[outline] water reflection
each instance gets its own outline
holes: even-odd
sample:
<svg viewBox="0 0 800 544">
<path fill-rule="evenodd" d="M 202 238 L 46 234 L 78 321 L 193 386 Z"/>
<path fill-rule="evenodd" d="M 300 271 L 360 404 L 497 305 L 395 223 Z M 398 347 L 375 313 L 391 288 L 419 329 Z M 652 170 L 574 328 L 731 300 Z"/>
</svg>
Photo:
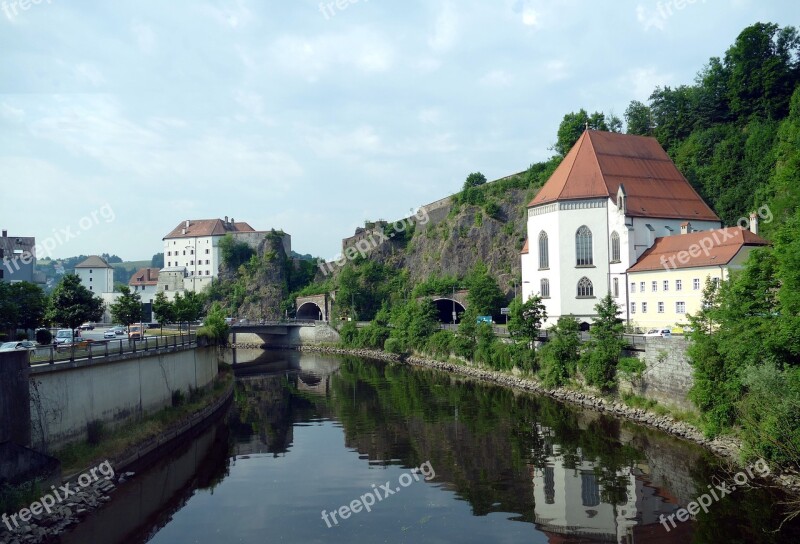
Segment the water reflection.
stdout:
<svg viewBox="0 0 800 544">
<path fill-rule="evenodd" d="M 142 510 L 140 540 L 102 539 L 95 530 L 89 542 L 221 542 L 265 542 L 265 538 L 295 542 L 489 542 L 786 542 L 800 537 L 795 523 L 774 534 L 782 518 L 773 505 L 782 498 L 766 490 L 738 491 L 715 504 L 708 513 L 667 532 L 658 521 L 694 499 L 716 478 L 724 477 L 716 460 L 700 448 L 665 435 L 601 415 L 560 405 L 554 401 L 433 371 L 358 359 L 288 352 L 238 352 L 235 357 L 236 388 L 234 405 L 228 418 L 229 442 L 219 436 L 194 457 L 197 464 L 180 468 L 158 468 L 147 484 L 143 476 L 140 501 L 155 494 L 166 474 L 190 471 L 220 475 L 209 488 L 206 477 L 198 477 L 191 492 L 171 492 L 181 502 L 174 516 L 172 503 L 162 501 L 158 521 Z M 435 480 L 408 487 L 371 511 L 329 530 L 320 520 L 320 511 L 345 505 L 371 488 L 425 462 L 435 468 Z"/>
</svg>

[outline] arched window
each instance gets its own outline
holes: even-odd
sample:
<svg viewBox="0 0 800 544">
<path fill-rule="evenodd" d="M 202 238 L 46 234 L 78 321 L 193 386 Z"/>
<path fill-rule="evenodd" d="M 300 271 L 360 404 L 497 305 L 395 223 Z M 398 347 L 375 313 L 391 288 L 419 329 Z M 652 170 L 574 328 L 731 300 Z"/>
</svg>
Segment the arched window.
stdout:
<svg viewBox="0 0 800 544">
<path fill-rule="evenodd" d="M 549 269 L 549 245 L 548 236 L 546 232 L 542 231 L 539 236 L 539 269 Z"/>
<path fill-rule="evenodd" d="M 540 283 L 540 296 L 543 298 L 549 298 L 550 296 L 550 287 L 549 280 L 547 279 L 542 279 Z"/>
<path fill-rule="evenodd" d="M 592 266 L 593 264 L 592 235 L 591 230 L 585 225 L 579 228 L 576 234 L 576 266 Z"/>
<path fill-rule="evenodd" d="M 615 230 L 611 235 L 611 262 L 620 262 L 621 258 L 620 243 L 620 236 Z"/>
<path fill-rule="evenodd" d="M 577 296 L 580 298 L 589 298 L 594 296 L 593 291 L 593 285 L 591 281 L 586 277 L 584 277 L 579 280 L 577 288 Z"/>
</svg>

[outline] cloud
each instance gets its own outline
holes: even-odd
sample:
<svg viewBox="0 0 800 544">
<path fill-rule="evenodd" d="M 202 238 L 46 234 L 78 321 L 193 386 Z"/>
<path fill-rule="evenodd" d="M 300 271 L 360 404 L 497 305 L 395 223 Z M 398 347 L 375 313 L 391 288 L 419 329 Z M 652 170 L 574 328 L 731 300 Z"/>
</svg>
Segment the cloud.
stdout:
<svg viewBox="0 0 800 544">
<path fill-rule="evenodd" d="M 298 74 L 312 82 L 332 72 L 339 72 L 342 67 L 355 69 L 364 73 L 378 73 L 388 71 L 393 64 L 394 53 L 390 45 L 380 36 L 369 30 L 356 29 L 346 33 L 330 34 L 309 37 L 294 35 L 280 36 L 272 45 L 270 53 L 273 64 L 288 72 Z"/>
<path fill-rule="evenodd" d="M 155 51 L 157 42 L 155 33 L 151 26 L 137 22 L 131 26 L 131 31 L 133 34 L 139 49 L 144 53 L 149 54 Z"/>
<path fill-rule="evenodd" d="M 667 74 L 659 73 L 655 68 L 650 67 L 646 68 L 638 68 L 630 70 L 622 79 L 622 87 L 631 90 L 634 95 L 630 98 L 643 101 L 647 100 L 656 86 L 662 86 L 670 83 L 673 78 L 672 74 Z"/>
<path fill-rule="evenodd" d="M 549 60 L 545 65 L 546 77 L 547 81 L 552 82 L 563 80 L 569 77 L 568 66 L 565 61 L 558 59 Z"/>
<path fill-rule="evenodd" d="M 652 26 L 660 30 L 664 30 L 665 26 L 665 20 L 663 16 L 656 11 L 651 9 L 639 3 L 636 8 L 637 21 L 642 25 L 645 31 L 649 30 Z"/>
<path fill-rule="evenodd" d="M 24 110 L 16 108 L 10 105 L 3 101 L 0 105 L 0 117 L 8 120 L 17 122 L 23 120 L 25 116 Z"/>
<path fill-rule="evenodd" d="M 496 69 L 487 73 L 481 78 L 480 83 L 483 85 L 496 88 L 506 87 L 510 86 L 513 80 L 513 76 L 503 70 Z"/>
<path fill-rule="evenodd" d="M 437 53 L 444 53 L 451 49 L 456 43 L 458 36 L 458 13 L 454 6 L 451 2 L 447 1 L 443 3 L 435 22 L 433 31 L 428 40 L 428 44 L 431 50 Z"/>
<path fill-rule="evenodd" d="M 85 81 L 96 87 L 101 85 L 106 82 L 105 78 L 98 67 L 88 62 L 83 62 L 78 64 L 74 68 L 74 74 L 79 81 Z"/>
<path fill-rule="evenodd" d="M 244 0 L 236 0 L 229 2 L 225 2 L 223 6 L 218 8 L 214 7 L 208 8 L 213 18 L 221 25 L 226 28 L 235 29 L 243 28 L 253 21 L 254 16 Z"/>
</svg>

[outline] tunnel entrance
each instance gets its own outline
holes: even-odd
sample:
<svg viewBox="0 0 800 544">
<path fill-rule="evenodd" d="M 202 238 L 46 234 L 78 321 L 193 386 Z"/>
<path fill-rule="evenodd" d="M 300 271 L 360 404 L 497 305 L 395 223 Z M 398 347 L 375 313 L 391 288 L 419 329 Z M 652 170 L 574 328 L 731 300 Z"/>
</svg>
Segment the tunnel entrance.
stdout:
<svg viewBox="0 0 800 544">
<path fill-rule="evenodd" d="M 300 306 L 297 310 L 296 314 L 296 318 L 302 320 L 310 320 L 321 321 L 323 316 L 322 309 L 316 304 L 312 302 L 306 302 Z"/>
<path fill-rule="evenodd" d="M 460 323 L 461 317 L 465 311 L 465 307 L 459 302 L 449 298 L 441 298 L 433 301 L 438 313 L 438 318 L 440 322 L 449 324 L 453 323 L 453 312 L 456 311 L 456 317 L 455 322 L 456 324 Z"/>
</svg>

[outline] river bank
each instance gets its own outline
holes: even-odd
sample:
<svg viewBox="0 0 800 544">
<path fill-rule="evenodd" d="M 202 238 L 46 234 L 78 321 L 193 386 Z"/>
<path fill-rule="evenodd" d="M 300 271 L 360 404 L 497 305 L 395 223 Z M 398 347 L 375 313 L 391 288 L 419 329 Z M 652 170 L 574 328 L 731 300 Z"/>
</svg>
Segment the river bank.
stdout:
<svg viewBox="0 0 800 544">
<path fill-rule="evenodd" d="M 233 394 L 234 381 L 232 371 L 218 375 L 216 384 L 190 413 L 183 413 L 164 427 L 157 426 L 157 434 L 143 433 L 145 438 L 119 449 L 112 444 L 99 444 L 93 452 L 91 464 L 85 461 L 80 464 L 82 468 L 68 467 L 68 476 L 64 477 L 61 486 L 42 490 L 38 508 L 31 506 L 26 513 L 27 522 L 17 513 L 6 513 L 0 526 L 0 544 L 11 544 L 51 542 L 60 534 L 70 529 L 93 511 L 112 500 L 110 496 L 118 485 L 134 475 L 129 469 L 153 456 L 190 433 L 216 414 L 228 404 Z M 161 412 L 134 424 L 139 427 L 145 428 L 164 417 Z M 48 512 L 41 508 L 45 496 L 49 496 L 53 503 Z M 105 471 L 96 469 L 103 465 L 107 467 Z"/>
<path fill-rule="evenodd" d="M 659 415 L 642 408 L 632 408 L 624 404 L 621 399 L 609 399 L 587 392 L 562 387 L 556 388 L 547 388 L 534 379 L 464 364 L 457 364 L 416 356 L 403 357 L 383 351 L 366 349 L 353 349 L 330 346 L 316 346 L 310 345 L 297 347 L 298 351 L 327 353 L 341 355 L 350 355 L 390 362 L 403 363 L 453 373 L 504 386 L 544 395 L 560 401 L 622 418 L 657 429 L 661 431 L 704 447 L 716 455 L 737 465 L 741 465 L 740 453 L 742 448 L 741 441 L 731 437 L 706 438 L 701 431 L 692 425 L 675 419 L 668 415 Z M 773 473 L 768 479 L 771 483 L 796 496 L 800 496 L 800 477 L 793 473 Z"/>
</svg>

